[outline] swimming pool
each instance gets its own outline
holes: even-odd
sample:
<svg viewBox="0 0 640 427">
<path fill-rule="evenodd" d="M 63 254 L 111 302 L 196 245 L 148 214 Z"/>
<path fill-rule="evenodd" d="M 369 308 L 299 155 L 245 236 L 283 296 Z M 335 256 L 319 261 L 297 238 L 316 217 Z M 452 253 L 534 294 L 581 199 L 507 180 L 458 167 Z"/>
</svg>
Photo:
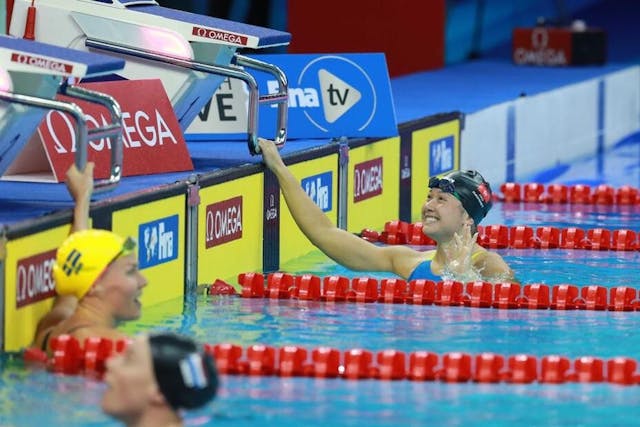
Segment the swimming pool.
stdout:
<svg viewBox="0 0 640 427">
<path fill-rule="evenodd" d="M 258 343 L 276 347 L 295 345 L 310 349 L 326 345 L 343 351 L 360 347 L 374 353 L 389 348 L 409 353 L 420 349 L 442 354 L 459 351 L 473 355 L 488 351 L 502 355 L 529 354 L 538 357 L 557 354 L 573 359 L 582 356 L 595 356 L 605 359 L 618 356 L 640 359 L 640 336 L 637 332 L 636 312 L 534 310 L 510 310 L 375 303 L 333 303 L 314 301 L 254 299 L 235 297 L 198 295 L 183 306 L 181 300 L 150 307 L 139 321 L 127 325 L 126 329 L 133 333 L 151 328 L 180 330 L 208 343 L 230 342 L 245 347 Z M 606 383 L 510 384 L 445 383 L 438 381 L 400 381 L 259 377 L 224 375 L 219 398 L 207 408 L 188 414 L 188 425 L 338 425 L 342 426 L 371 425 L 510 425 L 517 422 L 526 425 L 626 425 L 635 423 L 639 411 L 640 397 L 635 386 L 625 387 Z M 40 370 L 25 369 L 20 358 L 5 355 L 2 359 L 0 425 L 116 425 L 97 410 L 103 388 L 100 382 L 81 377 L 52 375 Z M 568 283 L 581 286 L 597 282 L 604 287 L 635 285 L 628 279 L 639 274 L 638 252 L 570 250 L 507 249 L 499 251 L 516 270 L 522 283 Z M 352 272 L 338 266 L 319 252 L 313 252 L 281 267 L 284 271 L 353 277 L 390 277 L 385 274 L 367 274 Z M 529 211 L 520 210 L 517 215 L 530 215 Z M 176 307 L 184 312 L 175 316 Z"/>
<path fill-rule="evenodd" d="M 244 348 L 259 343 L 277 348 L 294 344 L 309 350 L 325 345 L 344 351 L 360 347 L 374 353 L 390 348 L 408 353 L 423 349 L 436 353 L 461 352 L 474 355 L 487 351 L 502 355 L 529 354 L 539 358 L 555 354 L 567 357 L 595 356 L 605 360 L 619 355 L 640 360 L 640 336 L 637 332 L 637 312 L 574 310 L 505 310 L 501 309 L 377 303 L 362 304 L 197 295 L 183 303 L 182 298 L 146 308 L 141 319 L 124 327 L 130 333 L 159 329 L 179 330 L 208 343 L 231 342 Z M 621 386 L 607 383 L 513 384 L 446 383 L 439 381 L 314 379 L 305 377 L 245 376 L 224 375 L 219 398 L 208 407 L 188 414 L 187 425 L 257 426 L 262 425 L 307 426 L 332 425 L 340 426 L 441 425 L 635 425 L 640 414 L 640 395 L 636 386 Z M 56 376 L 40 370 L 26 369 L 20 357 L 5 354 L 0 357 L 0 425 L 117 426 L 97 409 L 104 384 L 79 376 Z M 610 288 L 618 286 L 640 287 L 632 280 L 640 274 L 640 252 L 551 249 L 499 249 L 500 253 L 515 270 L 521 283 L 572 284 L 580 287 L 595 284 Z M 637 229 L 640 207 L 527 203 L 496 203 L 484 223 L 491 224 L 592 228 Z M 625 146 L 621 155 L 601 175 L 586 171 L 596 170 L 593 159 L 572 166 L 571 171 L 554 177 L 567 185 L 588 176 L 592 185 L 606 181 L 617 187 L 625 183 L 637 186 L 637 147 Z M 280 267 L 289 273 L 384 278 L 389 274 L 353 272 L 340 267 L 316 250 Z"/>
</svg>

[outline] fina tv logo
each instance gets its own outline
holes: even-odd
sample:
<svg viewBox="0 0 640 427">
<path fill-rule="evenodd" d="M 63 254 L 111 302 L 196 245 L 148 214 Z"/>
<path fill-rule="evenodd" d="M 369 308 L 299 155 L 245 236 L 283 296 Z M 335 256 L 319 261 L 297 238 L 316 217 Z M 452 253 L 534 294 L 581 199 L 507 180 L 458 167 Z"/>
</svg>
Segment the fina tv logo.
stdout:
<svg viewBox="0 0 640 427">
<path fill-rule="evenodd" d="M 429 174 L 432 175 L 437 175 L 452 170 L 454 167 L 454 137 L 452 135 L 432 141 L 430 143 Z"/>
<path fill-rule="evenodd" d="M 178 254 L 178 214 L 158 220 L 140 225 L 138 230 L 139 240 L 139 246 L 138 261 L 141 268 L 146 268 L 168 262 L 177 258 Z"/>
<path fill-rule="evenodd" d="M 307 194 L 322 211 L 325 212 L 331 211 L 332 207 L 332 172 L 326 172 L 324 173 L 312 176 L 302 179 L 301 185 Z"/>
<path fill-rule="evenodd" d="M 299 75 L 296 83 L 297 87 L 289 87 L 289 108 L 302 108 L 304 114 L 313 125 L 324 132 L 329 132 L 335 126 L 348 124 L 349 126 L 361 131 L 368 127 L 375 115 L 377 108 L 377 95 L 372 79 L 362 67 L 348 58 L 333 55 L 319 57 L 312 60 L 304 66 Z M 268 89 L 271 94 L 277 92 L 278 86 L 277 81 L 268 81 Z"/>
</svg>

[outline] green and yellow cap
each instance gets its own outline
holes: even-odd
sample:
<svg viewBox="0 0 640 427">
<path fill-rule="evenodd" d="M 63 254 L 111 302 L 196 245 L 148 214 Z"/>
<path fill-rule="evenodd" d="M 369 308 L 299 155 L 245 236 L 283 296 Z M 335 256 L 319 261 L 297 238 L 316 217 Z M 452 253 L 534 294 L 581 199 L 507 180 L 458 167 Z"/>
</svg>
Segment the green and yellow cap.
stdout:
<svg viewBox="0 0 640 427">
<path fill-rule="evenodd" d="M 79 300 L 84 296 L 99 277 L 114 260 L 135 250 L 136 246 L 135 240 L 130 238 L 125 239 L 111 231 L 96 229 L 77 231 L 68 236 L 57 250 L 56 260 L 52 270 L 57 293 L 61 295 L 75 295 Z"/>
</svg>

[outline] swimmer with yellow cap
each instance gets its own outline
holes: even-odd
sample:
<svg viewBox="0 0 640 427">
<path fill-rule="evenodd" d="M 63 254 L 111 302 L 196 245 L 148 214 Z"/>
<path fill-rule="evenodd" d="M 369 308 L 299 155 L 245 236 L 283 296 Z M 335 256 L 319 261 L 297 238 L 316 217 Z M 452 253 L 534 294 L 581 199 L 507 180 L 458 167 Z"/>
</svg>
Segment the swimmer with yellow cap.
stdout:
<svg viewBox="0 0 640 427">
<path fill-rule="evenodd" d="M 53 270 L 57 293 L 62 296 L 72 296 L 77 298 L 77 306 L 71 315 L 54 326 L 40 329 L 36 334 L 34 345 L 49 352 L 51 338 L 63 334 L 68 334 L 83 342 L 85 338 L 97 336 L 115 339 L 126 337 L 115 329 L 119 322 L 139 318 L 141 311 L 140 296 L 147 282 L 138 269 L 135 240 L 125 239 L 110 231 L 91 229 L 74 232 L 64 241 L 58 250 Z"/>
<path fill-rule="evenodd" d="M 86 229 L 93 179 L 93 167 L 89 164 L 82 174 L 72 167 L 68 173 L 67 185 L 76 202 L 72 232 L 59 247 L 53 271 L 58 296 L 51 311 L 40 320 L 35 333 L 34 346 L 50 352 L 51 338 L 63 334 L 68 334 L 83 342 L 85 338 L 97 336 L 114 339 L 126 338 L 124 334 L 115 329 L 119 322 L 138 318 L 141 313 L 140 295 L 147 282 L 139 270 L 136 251 L 136 241 L 130 238 L 126 239 L 110 231 L 94 229 Z"/>
<path fill-rule="evenodd" d="M 258 142 L 266 165 L 276 176 L 290 212 L 299 228 L 313 244 L 334 260 L 352 270 L 383 271 L 393 273 L 408 280 L 423 279 L 438 281 L 444 278 L 466 282 L 480 280 L 494 283 L 516 281 L 512 271 L 499 254 L 487 250 L 477 244 L 477 226 L 490 210 L 492 197 L 490 185 L 477 171 L 456 171 L 440 177 L 433 177 L 426 186 L 427 198 L 422 209 L 423 233 L 436 241 L 437 247 L 431 251 L 420 251 L 405 245 L 382 246 L 373 244 L 351 233 L 337 227 L 307 195 L 283 161 L 275 144 L 271 141 L 259 138 Z"/>
</svg>

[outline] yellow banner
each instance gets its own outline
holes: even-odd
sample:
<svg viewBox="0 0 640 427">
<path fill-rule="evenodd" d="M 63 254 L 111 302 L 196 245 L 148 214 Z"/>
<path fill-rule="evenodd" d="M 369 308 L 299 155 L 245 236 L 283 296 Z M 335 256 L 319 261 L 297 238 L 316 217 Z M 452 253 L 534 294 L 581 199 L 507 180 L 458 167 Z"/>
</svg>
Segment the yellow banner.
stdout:
<svg viewBox="0 0 640 427">
<path fill-rule="evenodd" d="M 397 219 L 399 215 L 400 141 L 400 137 L 394 137 L 349 150 L 349 159 L 348 186 L 347 193 L 348 202 L 347 229 L 351 232 L 359 232 L 364 228 L 382 229 L 385 222 L 392 219 Z"/>
<path fill-rule="evenodd" d="M 263 174 L 260 173 L 200 189 L 200 204 L 198 214 L 198 284 L 210 284 L 217 279 L 222 279 L 233 285 L 237 284 L 237 274 L 248 271 L 260 271 L 262 267 L 263 193 Z"/>
<path fill-rule="evenodd" d="M 55 294 L 54 282 L 51 276 L 51 268 L 55 260 L 55 255 L 57 248 L 68 235 L 70 226 L 66 225 L 20 238 L 8 241 L 6 247 L 5 271 L 4 318 L 4 351 L 17 351 L 31 344 L 37 324 L 41 317 L 48 312 L 52 305 Z"/>
<path fill-rule="evenodd" d="M 338 154 L 333 154 L 326 156 L 290 165 L 290 170 L 307 193 L 329 218 L 333 224 L 337 224 L 338 192 Z M 283 196 L 281 194 L 280 213 L 280 265 L 310 252 L 315 248 L 299 229 L 289 211 Z"/>
<path fill-rule="evenodd" d="M 116 211 L 112 215 L 112 228 L 114 232 L 122 236 L 132 236 L 138 240 L 138 260 L 141 271 L 148 281 L 147 285 L 142 294 L 141 300 L 143 308 L 179 297 L 184 295 L 185 265 L 185 221 L 186 195 L 181 195 Z"/>
<path fill-rule="evenodd" d="M 412 132 L 412 166 L 411 189 L 411 222 L 421 221 L 421 210 L 427 195 L 429 176 L 436 175 L 459 169 L 460 165 L 460 121 L 457 119 L 441 124 Z"/>
</svg>

